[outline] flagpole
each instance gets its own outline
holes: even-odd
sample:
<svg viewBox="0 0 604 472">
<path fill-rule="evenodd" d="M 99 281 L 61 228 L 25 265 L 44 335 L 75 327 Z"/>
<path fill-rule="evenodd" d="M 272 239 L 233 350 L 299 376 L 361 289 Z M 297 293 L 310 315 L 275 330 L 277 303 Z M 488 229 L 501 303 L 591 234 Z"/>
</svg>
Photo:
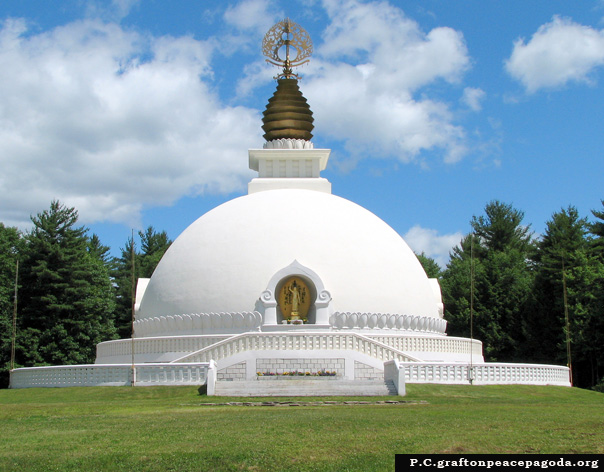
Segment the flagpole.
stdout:
<svg viewBox="0 0 604 472">
<path fill-rule="evenodd" d="M 565 321 L 566 346 L 567 354 L 567 365 L 569 369 L 569 377 L 571 386 L 573 386 L 572 362 L 571 353 L 571 349 L 570 326 L 569 320 L 568 299 L 567 294 L 566 273 L 564 256 L 563 254 L 562 265 L 562 272 L 563 294 L 564 313 Z"/>
<path fill-rule="evenodd" d="M 470 337 L 471 341 L 470 348 L 470 368 L 468 374 L 468 379 L 471 385 L 472 385 L 474 377 L 473 368 L 473 315 L 474 293 L 474 234 L 472 231 L 471 238 L 471 254 L 470 277 L 470 318 Z"/>
<path fill-rule="evenodd" d="M 18 281 L 19 265 L 19 261 L 17 258 L 16 265 L 15 283 L 14 290 L 14 301 L 13 320 L 12 329 L 11 352 L 10 367 L 10 371 L 14 370 L 15 351 L 16 339 L 16 321 L 17 315 L 18 297 Z"/>
<path fill-rule="evenodd" d="M 131 282 L 131 344 L 131 386 L 135 386 L 135 377 L 136 373 L 135 368 L 134 340 L 134 330 L 135 308 L 135 262 L 134 239 L 134 230 L 132 230 L 131 258 L 131 275 L 132 273 Z"/>
</svg>

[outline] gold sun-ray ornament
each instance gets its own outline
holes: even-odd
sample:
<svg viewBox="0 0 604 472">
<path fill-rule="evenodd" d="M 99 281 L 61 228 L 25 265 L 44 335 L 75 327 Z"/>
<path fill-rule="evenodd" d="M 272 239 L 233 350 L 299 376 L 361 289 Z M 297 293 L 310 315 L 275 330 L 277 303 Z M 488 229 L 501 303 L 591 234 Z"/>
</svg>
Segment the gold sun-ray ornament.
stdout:
<svg viewBox="0 0 604 472">
<path fill-rule="evenodd" d="M 286 78 L 299 78 L 299 76 L 292 71 L 292 67 L 297 67 L 308 62 L 313 50 L 312 42 L 307 31 L 287 18 L 271 27 L 264 37 L 262 47 L 263 55 L 268 58 L 265 60 L 271 64 L 284 68 L 282 73 L 275 77 L 275 79 Z M 281 56 L 284 47 L 285 59 Z"/>
</svg>

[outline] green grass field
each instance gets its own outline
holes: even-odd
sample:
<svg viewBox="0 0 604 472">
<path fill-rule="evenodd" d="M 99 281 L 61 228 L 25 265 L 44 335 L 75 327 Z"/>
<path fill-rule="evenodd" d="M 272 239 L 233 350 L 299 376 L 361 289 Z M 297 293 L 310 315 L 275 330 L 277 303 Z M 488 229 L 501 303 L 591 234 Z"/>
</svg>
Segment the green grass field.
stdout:
<svg viewBox="0 0 604 472">
<path fill-rule="evenodd" d="M 0 390 L 0 470 L 15 471 L 81 470 L 184 471 L 228 470 L 237 471 L 346 471 L 393 470 L 395 453 L 604 453 L 604 393 L 560 387 L 407 385 L 407 397 L 356 398 L 364 401 L 403 399 L 417 402 L 401 405 L 378 404 L 362 405 L 280 406 L 205 406 L 201 403 L 236 401 L 261 401 L 266 399 L 242 399 L 200 396 L 194 387 L 124 387 Z"/>
</svg>

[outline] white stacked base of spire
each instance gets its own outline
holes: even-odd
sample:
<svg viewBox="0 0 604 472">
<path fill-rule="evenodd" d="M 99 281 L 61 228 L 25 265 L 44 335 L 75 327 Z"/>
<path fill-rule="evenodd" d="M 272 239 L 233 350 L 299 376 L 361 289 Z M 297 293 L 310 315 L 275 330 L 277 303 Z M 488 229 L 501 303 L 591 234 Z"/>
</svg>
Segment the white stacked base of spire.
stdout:
<svg viewBox="0 0 604 472">
<path fill-rule="evenodd" d="M 313 143 L 307 140 L 299 139 L 283 138 L 285 139 L 276 139 L 271 141 L 265 142 L 263 148 L 266 149 L 313 149 L 314 147 Z"/>
</svg>

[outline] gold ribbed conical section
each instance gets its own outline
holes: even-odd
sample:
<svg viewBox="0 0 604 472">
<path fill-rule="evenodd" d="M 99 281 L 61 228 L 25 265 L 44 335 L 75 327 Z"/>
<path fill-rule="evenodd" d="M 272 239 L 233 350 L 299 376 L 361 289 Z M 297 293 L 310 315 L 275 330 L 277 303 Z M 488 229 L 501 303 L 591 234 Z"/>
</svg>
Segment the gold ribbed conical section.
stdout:
<svg viewBox="0 0 604 472">
<path fill-rule="evenodd" d="M 267 141 L 286 138 L 293 139 L 301 139 L 310 141 L 312 137 L 313 123 L 312 112 L 306 100 L 299 89 L 297 79 L 285 78 L 279 79 L 277 89 L 271 98 L 263 114 L 263 124 L 262 128 L 265 132 L 264 137 Z"/>
</svg>

